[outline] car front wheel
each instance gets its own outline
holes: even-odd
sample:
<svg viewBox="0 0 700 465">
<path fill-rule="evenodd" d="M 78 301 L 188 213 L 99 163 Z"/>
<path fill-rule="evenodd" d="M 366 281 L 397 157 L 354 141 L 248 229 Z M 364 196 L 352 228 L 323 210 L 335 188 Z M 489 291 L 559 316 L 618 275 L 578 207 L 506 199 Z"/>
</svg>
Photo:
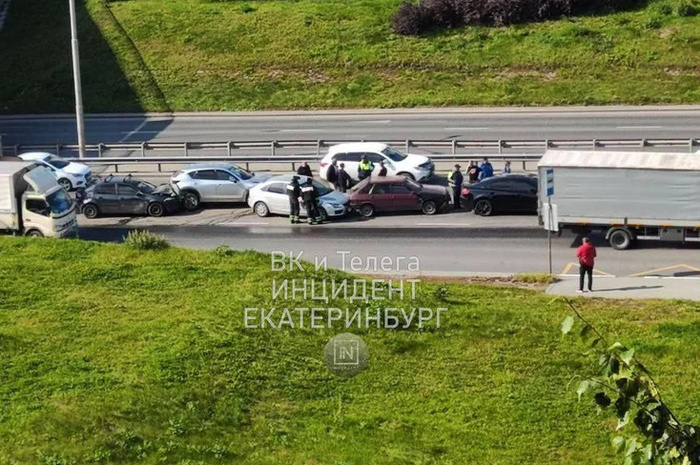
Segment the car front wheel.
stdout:
<svg viewBox="0 0 700 465">
<path fill-rule="evenodd" d="M 99 211 L 98 207 L 94 204 L 90 203 L 90 204 L 85 205 L 82 210 L 83 215 L 87 218 L 89 219 L 93 219 L 97 217 L 99 215 Z"/>
<path fill-rule="evenodd" d="M 493 206 L 490 201 L 485 199 L 481 199 L 476 202 L 473 209 L 474 213 L 480 216 L 491 216 L 493 213 Z"/>
<path fill-rule="evenodd" d="M 432 215 L 436 213 L 437 213 L 437 206 L 435 202 L 433 201 L 427 201 L 425 202 L 424 202 L 421 209 L 424 214 L 428 215 Z"/>
<path fill-rule="evenodd" d="M 147 211 L 149 215 L 150 216 L 155 217 L 159 217 L 163 216 L 164 212 L 164 208 L 162 204 L 158 203 L 153 203 L 148 206 L 148 207 Z"/>
<path fill-rule="evenodd" d="M 65 189 L 67 191 L 71 191 L 73 187 L 71 182 L 69 179 L 65 178 L 62 178 L 57 181 L 59 185 Z"/>
<path fill-rule="evenodd" d="M 411 180 L 415 180 L 415 176 L 410 173 L 405 172 L 401 172 L 397 174 L 400 176 L 402 176 Z"/>
</svg>

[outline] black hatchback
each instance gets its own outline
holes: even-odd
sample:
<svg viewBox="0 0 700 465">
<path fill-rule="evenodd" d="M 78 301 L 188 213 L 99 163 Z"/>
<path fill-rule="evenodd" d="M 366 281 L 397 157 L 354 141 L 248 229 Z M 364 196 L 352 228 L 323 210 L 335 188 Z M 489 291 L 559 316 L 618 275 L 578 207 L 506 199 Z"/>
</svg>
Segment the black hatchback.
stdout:
<svg viewBox="0 0 700 465">
<path fill-rule="evenodd" d="M 476 183 L 463 185 L 460 201 L 462 208 L 473 209 L 474 213 L 481 216 L 489 216 L 496 213 L 522 213 L 537 214 L 538 184 L 537 177 L 524 175 L 506 175 L 489 178 Z"/>
<path fill-rule="evenodd" d="M 82 199 L 82 212 L 86 217 L 91 219 L 103 215 L 147 215 L 157 217 L 176 212 L 179 208 L 179 201 L 170 191 L 168 185 L 157 187 L 147 182 L 134 178 L 129 175 L 125 177 L 114 177 L 110 176 L 98 182 L 86 190 Z"/>
</svg>

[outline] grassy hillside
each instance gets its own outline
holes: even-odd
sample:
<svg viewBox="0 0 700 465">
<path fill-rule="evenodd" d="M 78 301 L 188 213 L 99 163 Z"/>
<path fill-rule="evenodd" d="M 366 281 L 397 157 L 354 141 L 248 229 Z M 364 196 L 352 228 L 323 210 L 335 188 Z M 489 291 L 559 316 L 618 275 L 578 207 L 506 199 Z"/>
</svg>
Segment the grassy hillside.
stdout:
<svg viewBox="0 0 700 465">
<path fill-rule="evenodd" d="M 88 111 L 183 110 L 230 110 L 447 105 L 523 105 L 700 102 L 700 17 L 679 17 L 679 0 L 653 0 L 634 11 L 506 28 L 471 27 L 415 38 L 392 35 L 388 21 L 401 0 L 277 0 L 259 1 L 133 0 L 119 1 L 87 0 L 81 10 L 81 39 L 86 107 Z M 63 0 L 23 0 L 12 3 L 6 28 L 0 34 L 0 61 L 7 72 L 0 74 L 0 112 L 72 111 L 67 10 Z"/>
<path fill-rule="evenodd" d="M 448 313 L 441 328 L 398 330 L 379 329 L 355 330 L 369 344 L 370 368 L 351 380 L 334 377 L 322 363 L 323 346 L 336 331 L 312 329 L 256 330 L 243 328 L 243 307 L 271 305 L 271 274 L 268 256 L 256 253 L 222 254 L 181 250 L 138 252 L 122 246 L 65 241 L 0 238 L 0 464 L 146 463 L 195 464 L 241 463 L 264 464 L 608 464 L 612 459 L 608 440 L 615 424 L 595 415 L 593 407 L 577 403 L 571 377 L 590 368 L 570 342 L 561 340 L 559 324 L 564 312 L 536 291 L 460 285 L 447 285 Z M 680 302 L 634 304 L 585 301 L 585 313 L 609 333 L 620 333 L 657 376 L 671 405 L 688 421 L 700 422 L 700 407 L 697 403 L 700 347 L 700 305 Z M 421 284 L 417 304 L 435 306 L 436 284 Z M 342 277 L 338 272 L 314 274 L 316 278 Z"/>
</svg>

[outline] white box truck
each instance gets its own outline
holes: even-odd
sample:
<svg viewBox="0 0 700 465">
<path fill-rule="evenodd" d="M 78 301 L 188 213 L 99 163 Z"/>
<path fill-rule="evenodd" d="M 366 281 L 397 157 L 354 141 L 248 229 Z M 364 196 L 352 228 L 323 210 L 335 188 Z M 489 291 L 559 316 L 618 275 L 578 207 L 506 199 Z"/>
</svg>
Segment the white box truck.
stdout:
<svg viewBox="0 0 700 465">
<path fill-rule="evenodd" d="M 77 235 L 77 215 L 76 206 L 67 193 L 57 182 L 53 175 L 45 168 L 34 163 L 11 161 L 0 161 L 0 233 L 21 234 L 31 236 L 63 237 Z"/>
<path fill-rule="evenodd" d="M 700 155 L 675 153 L 592 151 L 548 150 L 538 163 L 539 185 L 538 199 L 540 223 L 550 230 L 558 231 L 568 229 L 580 234 L 600 230 L 613 248 L 620 250 L 629 248 L 638 240 L 677 241 L 700 241 Z"/>
</svg>

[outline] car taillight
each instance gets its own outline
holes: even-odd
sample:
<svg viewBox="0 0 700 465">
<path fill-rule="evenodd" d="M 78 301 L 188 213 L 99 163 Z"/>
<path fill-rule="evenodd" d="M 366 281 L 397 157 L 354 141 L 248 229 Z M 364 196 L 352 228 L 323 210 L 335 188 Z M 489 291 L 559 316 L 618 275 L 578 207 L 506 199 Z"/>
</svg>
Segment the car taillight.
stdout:
<svg viewBox="0 0 700 465">
<path fill-rule="evenodd" d="M 463 196 L 465 196 L 469 195 L 469 190 L 467 188 L 463 188 L 461 192 Z"/>
<path fill-rule="evenodd" d="M 324 167 L 328 165 L 329 164 L 325 162 L 321 162 L 320 165 L 320 167 Z"/>
</svg>

